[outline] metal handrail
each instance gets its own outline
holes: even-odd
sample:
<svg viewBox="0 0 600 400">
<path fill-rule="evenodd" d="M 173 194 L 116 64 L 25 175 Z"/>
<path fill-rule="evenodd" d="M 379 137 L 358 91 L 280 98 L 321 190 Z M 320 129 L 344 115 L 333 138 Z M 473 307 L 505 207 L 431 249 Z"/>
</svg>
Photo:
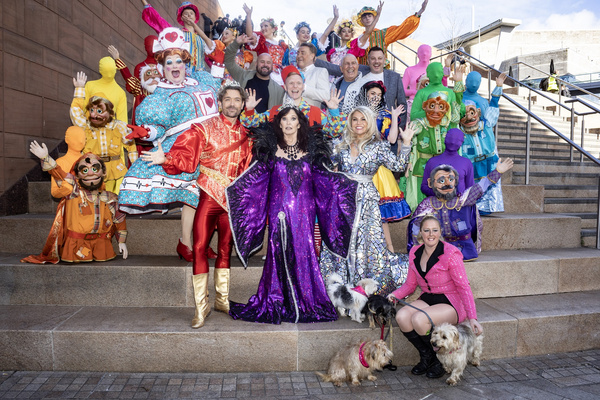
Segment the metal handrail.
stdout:
<svg viewBox="0 0 600 400">
<path fill-rule="evenodd" d="M 580 87 L 572 83 L 565 81 L 562 79 L 558 77 L 554 77 L 556 80 L 567 85 L 585 93 L 592 96 L 597 98 L 600 99 L 600 96 L 599 96 Z M 526 63 L 526 62 L 519 61 L 515 63 L 512 65 L 522 64 L 545 75 L 549 77 L 553 75 L 548 73 Z M 560 89 L 559 92 L 560 94 Z"/>
<path fill-rule="evenodd" d="M 403 64 L 407 67 L 409 67 L 409 65 L 397 56 L 392 52 L 389 50 L 387 50 L 387 53 L 390 54 L 397 60 Z"/>
<path fill-rule="evenodd" d="M 569 144 L 576 149 L 582 154 L 599 166 L 600 166 L 600 160 L 584 149 L 579 145 L 569 138 L 564 135 L 553 127 L 540 117 L 520 104 L 515 100 L 503 93 L 502 97 L 506 99 L 518 108 L 525 112 L 527 115 L 532 117 L 549 130 L 551 131 Z"/>
</svg>

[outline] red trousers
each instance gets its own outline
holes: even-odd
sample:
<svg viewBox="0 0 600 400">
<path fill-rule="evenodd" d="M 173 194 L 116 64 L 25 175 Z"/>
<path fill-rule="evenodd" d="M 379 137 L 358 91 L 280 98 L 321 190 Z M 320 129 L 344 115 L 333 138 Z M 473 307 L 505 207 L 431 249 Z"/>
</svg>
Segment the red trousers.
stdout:
<svg viewBox="0 0 600 400">
<path fill-rule="evenodd" d="M 209 272 L 209 266 L 207 252 L 209 247 L 210 241 L 216 227 L 218 231 L 218 241 L 217 258 L 215 262 L 215 268 L 230 268 L 230 261 L 233 239 L 229 223 L 228 214 L 215 200 L 203 191 L 201 191 L 199 202 L 195 215 L 193 230 L 193 251 L 194 255 L 193 268 L 193 274 L 195 275 Z"/>
</svg>

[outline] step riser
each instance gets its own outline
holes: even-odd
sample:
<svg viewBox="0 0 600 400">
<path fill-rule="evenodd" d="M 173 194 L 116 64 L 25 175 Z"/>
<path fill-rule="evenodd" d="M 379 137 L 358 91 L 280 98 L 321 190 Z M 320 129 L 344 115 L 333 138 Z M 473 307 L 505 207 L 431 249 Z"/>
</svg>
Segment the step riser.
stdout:
<svg viewBox="0 0 600 400">
<path fill-rule="evenodd" d="M 586 212 L 593 212 L 597 211 L 597 204 L 545 204 L 544 208 L 544 212 L 549 213 L 565 213 Z"/>
<path fill-rule="evenodd" d="M 181 372 L 231 372 L 304 371 L 325 370 L 331 356 L 346 343 L 357 343 L 366 338 L 378 339 L 380 330 L 370 330 L 367 323 L 358 324 L 346 318 L 332 323 L 267 325 L 237 321 L 222 313 L 214 313 L 209 316 L 204 327 L 196 331 L 187 327 L 194 311 L 190 308 L 91 308 L 30 306 L 26 307 L 0 307 L 0 318 L 4 321 L 10 320 L 0 332 L 0 369 L 6 370 Z M 483 359 L 505 358 L 597 348 L 600 344 L 600 336 L 589 333 L 589 328 L 600 324 L 600 303 L 597 291 L 578 294 L 561 306 L 556 304 L 555 297 L 527 297 L 481 300 L 477 301 L 479 317 L 485 332 Z M 394 363 L 401 366 L 414 364 L 417 360 L 416 350 L 406 342 L 396 326 L 393 330 Z M 578 315 L 572 315 L 571 301 L 578 301 Z M 564 340 L 566 331 L 570 340 Z"/>
<path fill-rule="evenodd" d="M 53 265 L 10 264 L 0 265 L 0 305 L 35 305 L 141 307 L 190 307 L 194 305 L 191 279 L 191 266 L 172 257 L 160 257 L 160 263 L 170 266 L 127 266 L 111 263 L 78 266 L 61 264 Z M 496 251 L 483 252 L 478 261 L 466 263 L 466 268 L 475 298 L 482 298 L 548 294 L 584 290 L 600 290 L 600 269 L 598 263 L 600 252 L 593 250 L 550 250 Z M 236 258 L 232 263 L 230 294 L 233 301 L 244 302 L 256 292 L 262 273 L 263 262 L 260 257 L 253 257 L 249 268 L 244 270 Z M 213 269 L 209 275 L 209 297 L 214 299 Z M 573 266 L 577 266 L 578 273 L 572 274 Z M 502 282 L 502 285 L 490 285 L 490 282 Z M 147 257 L 146 262 L 152 261 Z"/>
</svg>

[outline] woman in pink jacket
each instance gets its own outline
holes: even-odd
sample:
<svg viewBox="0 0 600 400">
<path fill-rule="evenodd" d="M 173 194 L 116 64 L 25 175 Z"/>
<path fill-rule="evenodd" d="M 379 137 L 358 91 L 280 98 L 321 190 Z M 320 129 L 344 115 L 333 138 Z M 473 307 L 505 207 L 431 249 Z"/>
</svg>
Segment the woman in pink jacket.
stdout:
<svg viewBox="0 0 600 400">
<path fill-rule="evenodd" d="M 452 245 L 441 241 L 441 223 L 433 216 L 427 216 L 421 221 L 420 230 L 423 244 L 412 248 L 409 254 L 409 268 L 406 282 L 401 287 L 390 294 L 388 298 L 392 303 L 413 293 L 418 284 L 422 291 L 421 296 L 412 305 L 428 314 L 435 326 L 445 322 L 456 324 L 468 319 L 475 334 L 479 335 L 484 331 L 478 321 L 474 299 L 466 273 L 461 251 Z M 444 375 L 444 370 L 435 353 L 430 342 L 431 336 L 431 324 L 425 314 L 412 307 L 401 307 L 396 316 L 396 320 L 401 330 L 410 343 L 419 351 L 420 361 L 411 371 L 415 375 L 425 374 L 429 378 L 438 378 Z"/>
</svg>

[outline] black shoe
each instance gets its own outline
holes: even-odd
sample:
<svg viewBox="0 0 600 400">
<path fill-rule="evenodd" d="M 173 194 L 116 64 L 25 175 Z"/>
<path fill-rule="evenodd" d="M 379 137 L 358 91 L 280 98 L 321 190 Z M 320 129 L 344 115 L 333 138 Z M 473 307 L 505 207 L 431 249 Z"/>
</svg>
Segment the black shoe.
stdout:
<svg viewBox="0 0 600 400">
<path fill-rule="evenodd" d="M 445 373 L 444 367 L 442 365 L 436 357 L 433 363 L 427 371 L 426 377 L 429 378 L 436 379 L 442 377 Z"/>
<path fill-rule="evenodd" d="M 422 375 L 429 371 L 429 364 L 427 359 L 421 359 L 421 361 L 411 369 L 411 373 L 414 375 Z"/>
</svg>

